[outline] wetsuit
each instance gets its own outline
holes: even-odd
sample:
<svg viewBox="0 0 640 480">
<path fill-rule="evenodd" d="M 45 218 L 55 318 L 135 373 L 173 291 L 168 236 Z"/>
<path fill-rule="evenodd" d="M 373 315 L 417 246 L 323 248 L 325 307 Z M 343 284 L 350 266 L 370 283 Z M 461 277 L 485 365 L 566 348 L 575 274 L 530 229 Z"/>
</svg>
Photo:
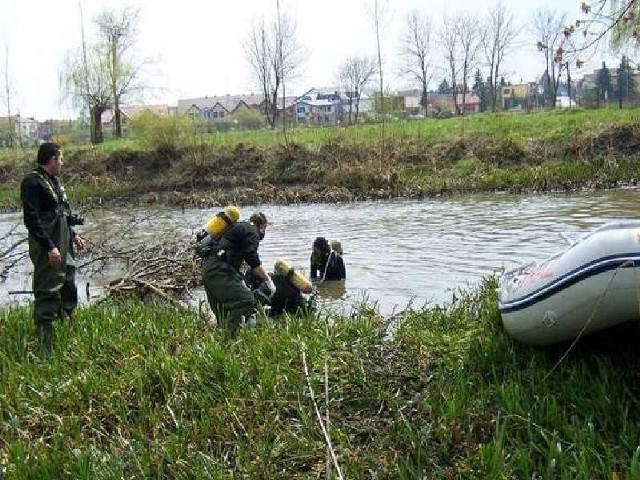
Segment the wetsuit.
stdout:
<svg viewBox="0 0 640 480">
<path fill-rule="evenodd" d="M 256 226 L 249 222 L 243 221 L 230 226 L 203 260 L 202 269 L 202 280 L 209 303 L 222 325 L 226 327 L 231 333 L 235 333 L 243 321 L 247 320 L 255 313 L 256 303 L 253 294 L 245 284 L 240 269 L 243 260 L 252 269 L 261 265 L 258 250 L 260 240 Z"/>
<path fill-rule="evenodd" d="M 34 266 L 34 271 L 32 285 L 34 293 L 34 320 L 46 346 L 50 346 L 53 329 L 52 322 L 72 313 L 78 302 L 75 280 L 75 262 L 72 241 L 75 234 L 67 222 L 70 210 L 67 198 L 59 179 L 49 175 L 43 168 L 39 167 L 25 176 L 21 184 L 21 196 L 25 225 L 28 231 L 29 256 Z M 61 265 L 54 267 L 49 264 L 48 252 L 54 248 L 59 248 L 62 260 Z"/>
<path fill-rule="evenodd" d="M 245 276 L 245 280 L 251 290 L 256 291 L 260 302 L 270 305 L 269 316 L 277 316 L 286 313 L 293 315 L 305 311 L 309 308 L 308 304 L 299 288 L 292 283 L 288 276 L 274 273 L 269 274 L 273 281 L 276 287 L 276 292 L 269 300 L 268 295 L 268 290 L 263 281 L 250 271 Z"/>
<path fill-rule="evenodd" d="M 310 275 L 312 279 L 317 279 L 330 281 L 337 280 L 342 280 L 346 278 L 346 271 L 343 259 L 338 253 L 331 251 L 328 256 L 312 255 L 310 266 Z"/>
</svg>

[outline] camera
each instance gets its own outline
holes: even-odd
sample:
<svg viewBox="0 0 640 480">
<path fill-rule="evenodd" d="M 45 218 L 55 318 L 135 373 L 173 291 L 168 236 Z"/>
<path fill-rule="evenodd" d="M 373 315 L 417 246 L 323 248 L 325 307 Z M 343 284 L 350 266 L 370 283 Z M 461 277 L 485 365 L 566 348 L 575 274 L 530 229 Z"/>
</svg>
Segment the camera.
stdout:
<svg viewBox="0 0 640 480">
<path fill-rule="evenodd" d="M 85 218 L 77 214 L 69 214 L 67 218 L 67 222 L 70 227 L 81 225 L 85 225 Z"/>
</svg>

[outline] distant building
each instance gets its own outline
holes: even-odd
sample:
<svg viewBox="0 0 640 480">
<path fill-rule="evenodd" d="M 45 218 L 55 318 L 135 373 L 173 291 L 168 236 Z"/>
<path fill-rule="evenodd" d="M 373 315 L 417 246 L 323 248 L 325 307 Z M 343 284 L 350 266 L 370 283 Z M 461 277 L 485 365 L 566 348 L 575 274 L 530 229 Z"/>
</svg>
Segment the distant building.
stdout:
<svg viewBox="0 0 640 480">
<path fill-rule="evenodd" d="M 31 117 L 25 117 L 18 114 L 17 115 L 0 117 L 0 145 L 5 147 L 18 145 L 22 146 L 35 145 L 38 141 L 38 128 L 39 122 Z"/>
<path fill-rule="evenodd" d="M 202 97 L 197 98 L 183 99 L 178 101 L 177 111 L 178 115 L 183 115 L 204 120 L 211 122 L 221 122 L 228 116 L 242 109 L 252 109 L 263 112 L 264 98 L 260 95 L 226 95 L 224 96 Z"/>
<path fill-rule="evenodd" d="M 469 92 L 464 95 L 464 109 L 463 106 L 463 95 L 459 93 L 456 96 L 456 101 L 455 103 L 452 93 L 436 93 L 430 92 L 427 96 L 427 115 L 432 116 L 440 114 L 456 114 L 456 104 L 457 102 L 457 109 L 464 110 L 464 114 L 478 113 L 481 111 L 480 104 L 480 99 L 476 94 Z"/>
<path fill-rule="evenodd" d="M 165 104 L 161 104 L 157 105 L 120 105 L 121 118 L 124 124 L 125 123 L 132 118 L 144 112 L 149 112 L 158 116 L 170 116 L 170 107 Z M 113 109 L 109 108 L 103 112 L 101 116 L 101 120 L 103 127 L 108 126 L 113 124 L 115 117 Z"/>
<path fill-rule="evenodd" d="M 295 113 L 295 121 L 300 123 L 319 124 L 337 124 L 342 120 L 343 114 L 343 104 L 346 98 L 337 88 L 313 88 L 296 99 L 294 103 Z"/>
<path fill-rule="evenodd" d="M 504 110 L 524 108 L 531 104 L 531 99 L 533 98 L 537 88 L 536 82 L 531 82 L 527 83 L 516 83 L 503 86 L 501 90 L 502 109 Z"/>
<path fill-rule="evenodd" d="M 356 107 L 358 111 L 358 120 L 363 119 L 371 110 L 371 98 L 363 92 L 358 100 L 354 92 L 347 92 L 337 87 L 314 88 L 314 87 L 296 98 L 292 107 L 295 111 L 292 118 L 298 123 L 303 123 L 321 125 L 342 124 L 348 122 L 349 110 L 352 116 L 351 121 L 355 121 Z"/>
</svg>

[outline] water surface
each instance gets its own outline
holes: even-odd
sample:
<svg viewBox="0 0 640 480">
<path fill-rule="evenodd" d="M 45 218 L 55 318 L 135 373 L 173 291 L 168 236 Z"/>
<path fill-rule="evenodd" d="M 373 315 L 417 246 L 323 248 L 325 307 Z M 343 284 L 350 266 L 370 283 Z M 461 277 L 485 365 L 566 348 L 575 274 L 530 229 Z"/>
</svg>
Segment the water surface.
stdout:
<svg viewBox="0 0 640 480">
<path fill-rule="evenodd" d="M 326 307 L 345 309 L 365 299 L 376 304 L 383 314 L 390 314 L 411 304 L 417 307 L 427 304 L 449 302 L 456 290 L 474 286 L 485 276 L 524 264 L 542 260 L 564 248 L 569 241 L 609 221 L 627 218 L 640 218 L 639 193 L 634 188 L 569 194 L 527 195 L 488 194 L 419 200 L 408 200 L 326 204 L 242 207 L 242 217 L 246 218 L 258 208 L 271 220 L 267 235 L 261 244 L 260 253 L 265 265 L 271 270 L 277 259 L 288 259 L 301 271 L 308 272 L 311 245 L 316 235 L 341 240 L 347 271 L 346 284 L 321 286 L 319 299 Z M 186 243 L 215 210 L 143 209 L 119 209 L 87 211 L 87 225 L 81 228 L 88 239 L 100 238 L 112 231 L 126 244 L 169 238 L 183 238 Z M 26 258 L 0 286 L 0 298 L 6 303 L 29 297 L 24 295 L 8 295 L 8 290 L 30 290 L 30 263 Z M 20 214 L 0 215 L 0 252 L 24 234 Z M 105 280 L 80 272 L 78 285 L 96 285 Z M 7 231 L 17 225 L 17 232 L 7 237 Z"/>
</svg>

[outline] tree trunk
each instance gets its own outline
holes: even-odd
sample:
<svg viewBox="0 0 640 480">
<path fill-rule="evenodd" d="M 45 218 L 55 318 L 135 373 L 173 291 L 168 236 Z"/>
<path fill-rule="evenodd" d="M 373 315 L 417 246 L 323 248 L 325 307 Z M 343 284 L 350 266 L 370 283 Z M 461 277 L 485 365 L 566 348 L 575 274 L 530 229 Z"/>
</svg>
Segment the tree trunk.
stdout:
<svg viewBox="0 0 640 480">
<path fill-rule="evenodd" d="M 90 124 L 91 144 L 98 144 L 104 141 L 102 129 L 101 119 L 102 109 L 96 106 L 92 106 L 90 112 Z"/>
<path fill-rule="evenodd" d="M 423 78 L 422 86 L 422 90 L 421 99 L 420 103 L 423 108 L 423 113 L 426 118 L 428 111 L 428 93 L 427 84 L 425 80 Z"/>
<path fill-rule="evenodd" d="M 119 99 L 116 97 L 114 104 L 114 110 L 115 132 L 115 138 L 122 138 L 122 125 L 120 105 Z"/>
</svg>

